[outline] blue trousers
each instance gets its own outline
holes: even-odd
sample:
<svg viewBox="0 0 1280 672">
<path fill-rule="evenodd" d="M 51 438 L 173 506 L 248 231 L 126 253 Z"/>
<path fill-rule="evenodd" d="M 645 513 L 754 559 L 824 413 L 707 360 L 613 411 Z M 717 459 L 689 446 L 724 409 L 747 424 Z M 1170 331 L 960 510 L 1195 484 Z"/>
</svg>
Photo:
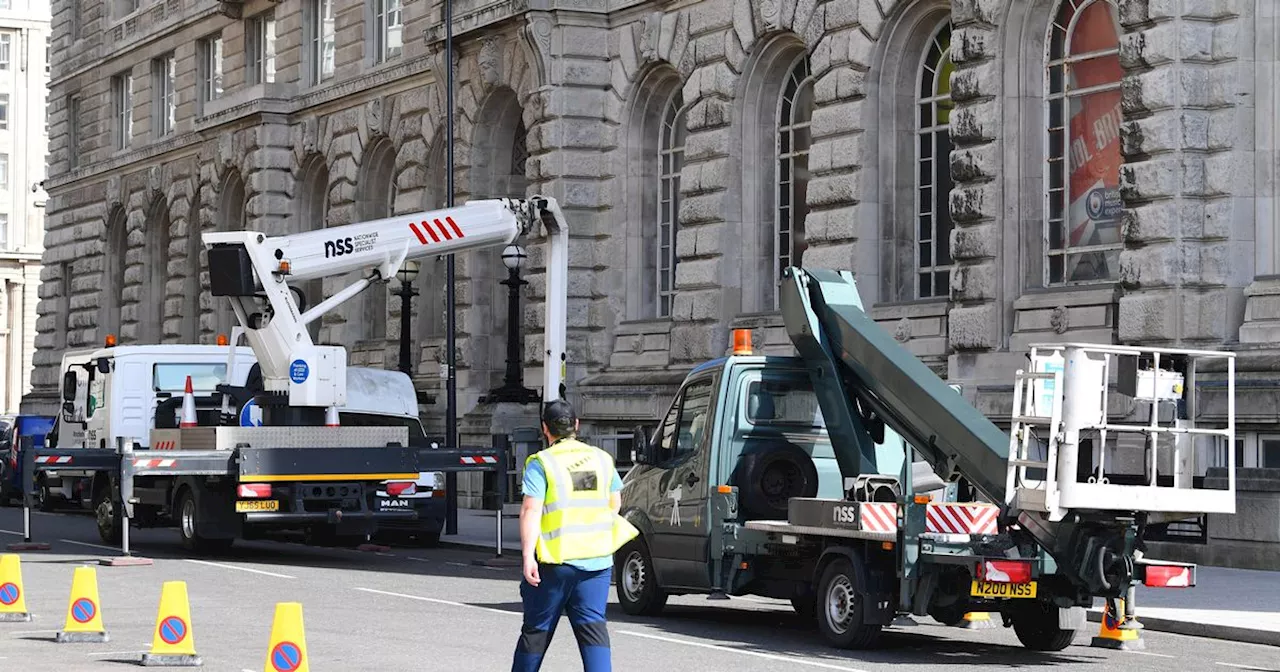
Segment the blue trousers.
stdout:
<svg viewBox="0 0 1280 672">
<path fill-rule="evenodd" d="M 577 640 L 585 672 L 611 672 L 611 652 L 605 614 L 612 568 L 594 572 L 584 571 L 569 565 L 539 564 L 540 586 L 534 587 L 522 579 L 520 588 L 524 617 L 521 635 L 516 646 L 512 672 L 538 672 L 561 616 L 566 611 Z"/>
</svg>

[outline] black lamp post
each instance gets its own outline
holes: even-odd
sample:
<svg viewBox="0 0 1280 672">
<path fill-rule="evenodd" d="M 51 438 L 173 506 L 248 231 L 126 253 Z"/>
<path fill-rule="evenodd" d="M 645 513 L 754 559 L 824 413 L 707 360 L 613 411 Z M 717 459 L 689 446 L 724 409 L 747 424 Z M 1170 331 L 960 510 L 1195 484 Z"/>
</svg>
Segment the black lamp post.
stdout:
<svg viewBox="0 0 1280 672">
<path fill-rule="evenodd" d="M 520 270 L 527 257 L 525 250 L 517 245 L 509 245 L 502 251 L 502 260 L 508 271 L 508 278 L 500 283 L 508 287 L 508 316 L 506 369 L 503 386 L 491 392 L 489 400 L 495 402 L 534 403 L 538 401 L 538 393 L 523 386 L 522 352 L 522 336 L 520 310 L 520 287 L 529 284 L 520 278 Z"/>
<path fill-rule="evenodd" d="M 391 293 L 401 298 L 399 356 L 399 362 L 398 369 L 408 375 L 412 375 L 412 368 L 410 352 L 411 336 L 411 301 L 418 293 L 414 287 L 414 282 L 419 273 L 418 261 L 406 260 L 395 276 L 400 286 Z"/>
</svg>

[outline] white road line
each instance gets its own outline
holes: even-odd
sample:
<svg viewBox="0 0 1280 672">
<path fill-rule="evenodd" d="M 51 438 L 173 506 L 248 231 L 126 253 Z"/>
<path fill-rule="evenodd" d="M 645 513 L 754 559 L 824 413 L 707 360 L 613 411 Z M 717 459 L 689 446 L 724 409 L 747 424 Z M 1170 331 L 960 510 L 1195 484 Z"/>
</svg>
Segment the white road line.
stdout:
<svg viewBox="0 0 1280 672">
<path fill-rule="evenodd" d="M 204 565 L 253 573 L 279 578 L 288 579 L 295 579 L 296 577 L 292 576 L 232 565 L 193 559 L 186 559 L 187 562 Z"/>
<path fill-rule="evenodd" d="M 32 631 L 14 631 L 7 634 L 14 636 L 24 635 L 45 634 L 56 634 L 59 630 L 36 630 Z"/>
<path fill-rule="evenodd" d="M 112 547 L 90 543 L 66 539 L 60 539 L 57 541 L 75 545 L 93 548 L 111 551 L 119 551 L 120 549 L 116 547 Z"/>
<path fill-rule="evenodd" d="M 373 589 L 358 587 L 355 589 L 360 591 L 421 601 L 453 606 L 473 609 L 495 613 L 509 616 L 522 617 L 522 613 L 452 601 L 413 595 L 384 591 Z"/>
<path fill-rule="evenodd" d="M 1172 659 L 1177 657 L 1171 655 L 1155 653 L 1143 651 L 1130 651 L 1127 653 L 1133 653 L 1133 654 L 1156 657 L 1167 658 Z"/>
<path fill-rule="evenodd" d="M 15 536 L 24 536 L 22 532 L 12 531 L 10 530 L 0 529 L 0 533 L 8 534 Z"/>
<path fill-rule="evenodd" d="M 818 661 L 807 660 L 800 658 L 739 649 L 712 644 L 625 630 L 620 630 L 619 634 L 672 643 L 755 657 L 794 664 L 847 672 L 865 672 L 864 670 Z"/>
<path fill-rule="evenodd" d="M 143 649 L 145 650 L 131 651 L 96 652 L 84 654 L 88 656 L 105 656 L 128 655 L 138 655 L 148 653 L 150 649 Z"/>
<path fill-rule="evenodd" d="M 1263 672 L 1268 672 L 1268 668 L 1264 668 L 1253 666 L 1219 662 L 1214 664 L 1235 669 L 1252 670 Z"/>
</svg>

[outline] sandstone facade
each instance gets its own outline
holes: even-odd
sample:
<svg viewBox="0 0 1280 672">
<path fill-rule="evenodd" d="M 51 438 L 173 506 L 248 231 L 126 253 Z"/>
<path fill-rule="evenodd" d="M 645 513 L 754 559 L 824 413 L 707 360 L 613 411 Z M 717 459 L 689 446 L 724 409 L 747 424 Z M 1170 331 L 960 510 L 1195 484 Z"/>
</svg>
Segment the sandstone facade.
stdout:
<svg viewBox="0 0 1280 672">
<path fill-rule="evenodd" d="M 854 270 L 873 317 L 997 419 L 1007 416 L 1013 371 L 1032 342 L 1073 340 L 1234 348 L 1241 352 L 1239 456 L 1248 465 L 1280 464 L 1280 428 L 1273 381 L 1280 363 L 1280 265 L 1278 12 L 1271 0 L 701 0 L 697 2 L 458 0 L 456 15 L 456 199 L 542 192 L 560 198 L 572 223 L 569 386 L 594 439 L 621 448 L 633 424 L 658 419 L 685 370 L 725 352 L 732 327 L 751 327 L 765 352 L 790 351 L 776 308 L 775 277 L 787 263 Z M 118 334 L 122 342 L 208 342 L 229 328 L 227 311 L 209 298 L 199 231 L 244 227 L 270 232 L 298 231 L 440 206 L 445 200 L 442 13 L 439 1 L 329 0 L 119 2 L 55 0 L 48 222 L 31 408 L 47 410 L 55 399 L 60 352 Z M 506 328 L 505 272 L 495 250 L 458 258 L 458 356 L 462 428 L 471 439 L 529 420 L 535 408 L 499 408 L 481 399 L 501 382 Z M 348 345 L 354 362 L 395 366 L 399 300 L 373 290 L 323 322 L 319 339 Z M 425 262 L 414 310 L 415 380 L 437 403 L 422 406 L 427 422 L 442 427 L 443 262 Z M 524 320 L 526 381 L 539 380 L 541 248 L 532 240 Z"/>
</svg>

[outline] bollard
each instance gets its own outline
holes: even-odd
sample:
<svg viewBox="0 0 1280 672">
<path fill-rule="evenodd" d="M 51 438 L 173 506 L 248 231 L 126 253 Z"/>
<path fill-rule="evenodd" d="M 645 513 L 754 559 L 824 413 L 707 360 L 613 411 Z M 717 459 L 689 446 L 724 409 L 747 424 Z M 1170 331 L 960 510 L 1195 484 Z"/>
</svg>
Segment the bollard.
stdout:
<svg viewBox="0 0 1280 672">
<path fill-rule="evenodd" d="M 29 551 L 50 550 L 51 546 L 47 543 L 36 543 L 32 541 L 31 528 L 31 508 L 34 504 L 36 494 L 35 479 L 35 462 L 34 437 L 26 436 L 19 439 L 22 447 L 23 455 L 22 469 L 23 513 L 24 528 L 23 533 L 23 542 L 10 544 L 6 548 L 11 551 Z"/>
<path fill-rule="evenodd" d="M 494 446 L 497 451 L 497 461 L 495 465 L 496 475 L 496 491 L 497 507 L 495 518 L 495 554 L 493 558 L 473 561 L 473 564 L 492 567 L 516 567 L 521 565 L 519 558 L 506 558 L 503 553 L 503 508 L 505 503 L 507 460 L 509 436 L 505 435 L 494 435 Z"/>
</svg>

